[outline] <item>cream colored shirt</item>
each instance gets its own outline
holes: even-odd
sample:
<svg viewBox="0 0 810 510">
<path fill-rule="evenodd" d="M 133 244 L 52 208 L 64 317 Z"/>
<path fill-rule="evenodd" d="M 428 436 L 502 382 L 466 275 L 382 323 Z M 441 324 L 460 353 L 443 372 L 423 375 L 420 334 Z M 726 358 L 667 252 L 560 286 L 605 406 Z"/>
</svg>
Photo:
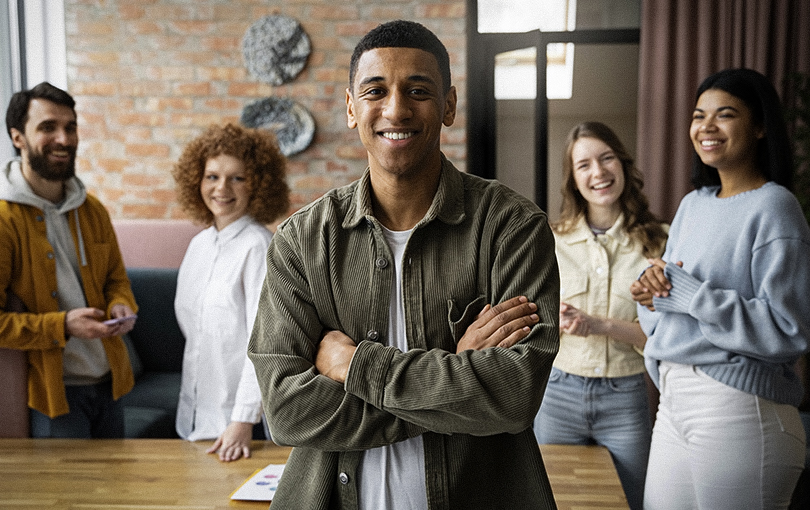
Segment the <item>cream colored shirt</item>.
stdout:
<svg viewBox="0 0 810 510">
<path fill-rule="evenodd" d="M 573 230 L 563 236 L 555 233 L 556 251 L 560 273 L 561 289 L 561 301 L 569 304 L 592 316 L 632 321 L 637 321 L 636 305 L 631 296 L 630 285 L 648 264 L 641 244 L 629 237 L 622 227 L 623 216 L 621 214 L 612 227 L 603 235 L 594 235 L 583 215 Z M 554 363 L 554 367 L 571 374 L 587 377 L 619 377 L 639 374 L 645 371 L 643 355 L 639 350 L 630 344 L 617 341 L 605 335 L 577 336 L 560 332 L 560 349 Z"/>
</svg>

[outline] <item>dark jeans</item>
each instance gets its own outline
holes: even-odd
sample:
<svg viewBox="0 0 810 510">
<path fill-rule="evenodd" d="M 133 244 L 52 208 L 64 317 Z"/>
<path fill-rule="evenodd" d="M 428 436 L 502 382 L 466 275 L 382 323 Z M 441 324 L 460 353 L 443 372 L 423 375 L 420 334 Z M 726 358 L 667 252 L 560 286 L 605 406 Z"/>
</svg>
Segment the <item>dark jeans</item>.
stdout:
<svg viewBox="0 0 810 510">
<path fill-rule="evenodd" d="M 72 386 L 66 386 L 66 392 L 70 413 L 51 418 L 33 409 L 30 410 L 31 426 L 31 436 L 37 438 L 124 438 L 124 413 L 122 404 L 112 398 L 111 380 L 92 385 Z"/>
</svg>

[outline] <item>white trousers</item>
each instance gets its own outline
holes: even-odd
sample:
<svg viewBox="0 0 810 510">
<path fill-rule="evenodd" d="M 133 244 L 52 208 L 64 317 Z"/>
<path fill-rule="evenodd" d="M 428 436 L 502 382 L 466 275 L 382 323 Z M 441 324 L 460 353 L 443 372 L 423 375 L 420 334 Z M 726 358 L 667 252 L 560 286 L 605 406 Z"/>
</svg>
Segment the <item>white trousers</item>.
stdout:
<svg viewBox="0 0 810 510">
<path fill-rule="evenodd" d="M 660 401 L 653 433 L 645 487 L 644 508 L 648 510 L 681 510 L 690 509 L 723 510 L 786 509 L 804 464 L 805 434 L 797 409 L 791 405 L 780 404 L 737 390 L 714 380 L 695 367 L 664 362 L 660 366 Z"/>
</svg>

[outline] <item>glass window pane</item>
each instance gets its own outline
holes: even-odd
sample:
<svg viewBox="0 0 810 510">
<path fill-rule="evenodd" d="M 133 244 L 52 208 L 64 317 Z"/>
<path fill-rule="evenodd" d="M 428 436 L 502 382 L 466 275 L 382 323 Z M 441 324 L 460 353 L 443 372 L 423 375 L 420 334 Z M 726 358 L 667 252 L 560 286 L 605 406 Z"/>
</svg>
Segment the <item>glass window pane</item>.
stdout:
<svg viewBox="0 0 810 510">
<path fill-rule="evenodd" d="M 536 48 L 532 47 L 501 53 L 496 56 L 494 76 L 495 80 L 495 99 L 536 99 Z M 547 46 L 546 90 L 548 99 L 569 99 L 572 94 L 573 71 L 574 61 L 574 43 L 552 43 Z"/>
<path fill-rule="evenodd" d="M 478 33 L 519 33 L 537 30 L 546 32 L 555 31 L 570 31 L 581 29 L 640 28 L 641 0 L 477 0 L 478 20 Z"/>
<path fill-rule="evenodd" d="M 534 30 L 549 31 L 558 31 L 573 30 L 573 24 L 575 17 L 577 0 L 478 0 L 478 33 L 520 33 Z"/>
</svg>

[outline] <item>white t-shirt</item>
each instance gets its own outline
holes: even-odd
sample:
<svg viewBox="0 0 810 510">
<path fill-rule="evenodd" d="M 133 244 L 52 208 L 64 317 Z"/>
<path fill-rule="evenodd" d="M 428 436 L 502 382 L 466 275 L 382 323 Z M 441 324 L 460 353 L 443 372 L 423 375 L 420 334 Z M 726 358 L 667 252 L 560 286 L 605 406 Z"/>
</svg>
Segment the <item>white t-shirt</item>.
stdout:
<svg viewBox="0 0 810 510">
<path fill-rule="evenodd" d="M 178 323 L 186 341 L 183 359 L 182 380 L 175 428 L 181 437 L 190 441 L 215 439 L 220 436 L 231 421 L 258 423 L 262 414 L 261 395 L 253 365 L 247 357 L 247 345 L 258 309 L 258 301 L 266 270 L 266 251 L 273 233 L 248 216 L 244 216 L 219 231 L 213 226 L 201 232 L 192 239 L 179 269 L 175 308 Z"/>
<path fill-rule="evenodd" d="M 404 441 L 387 446 L 372 449 L 365 452 L 359 467 L 359 509 L 364 510 L 427 510 L 423 440 L 421 435 Z M 389 317 L 388 345 L 392 345 L 404 352 L 408 350 L 402 291 L 402 275 L 403 257 L 406 245 L 413 230 L 397 232 L 383 229 L 394 258 L 396 279 L 391 295 Z"/>
</svg>

